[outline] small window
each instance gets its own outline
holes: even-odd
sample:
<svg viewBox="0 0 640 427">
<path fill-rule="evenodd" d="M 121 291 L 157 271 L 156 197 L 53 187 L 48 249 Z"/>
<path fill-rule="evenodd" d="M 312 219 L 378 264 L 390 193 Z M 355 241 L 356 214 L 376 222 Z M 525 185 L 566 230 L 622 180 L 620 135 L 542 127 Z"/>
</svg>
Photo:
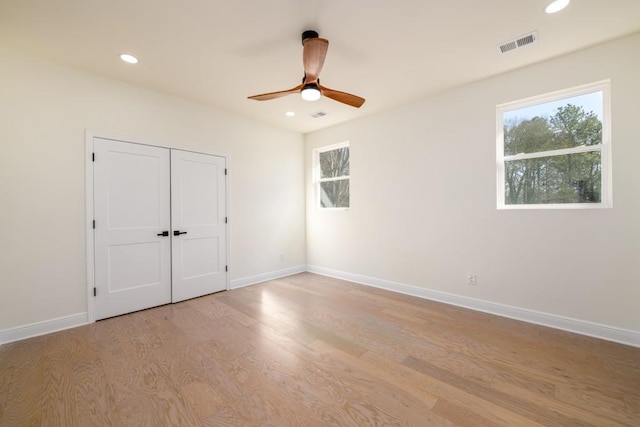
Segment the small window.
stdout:
<svg viewBox="0 0 640 427">
<path fill-rule="evenodd" d="M 314 153 L 315 161 L 315 173 L 318 191 L 319 201 L 320 208 L 348 208 L 350 205 L 349 172 L 349 147 L 348 142 L 317 149 Z"/>
<path fill-rule="evenodd" d="M 611 206 L 611 188 L 609 109 L 609 82 L 602 82 L 497 106 L 497 205 L 499 209 L 544 208 L 582 208 Z"/>
</svg>

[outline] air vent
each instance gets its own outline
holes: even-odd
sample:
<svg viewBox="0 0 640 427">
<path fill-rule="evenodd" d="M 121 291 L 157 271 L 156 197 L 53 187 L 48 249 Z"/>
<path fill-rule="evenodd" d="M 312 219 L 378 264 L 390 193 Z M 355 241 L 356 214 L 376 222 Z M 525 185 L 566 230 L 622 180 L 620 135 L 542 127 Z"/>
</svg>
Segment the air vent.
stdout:
<svg viewBox="0 0 640 427">
<path fill-rule="evenodd" d="M 501 53 L 506 53 L 519 48 L 533 44 L 537 41 L 537 32 L 535 31 L 528 34 L 522 36 L 516 39 L 508 41 L 504 43 L 499 46 Z"/>
<path fill-rule="evenodd" d="M 315 118 L 319 118 L 328 115 L 328 113 L 321 111 L 319 111 L 310 115 L 312 116 L 310 117 Z"/>
</svg>

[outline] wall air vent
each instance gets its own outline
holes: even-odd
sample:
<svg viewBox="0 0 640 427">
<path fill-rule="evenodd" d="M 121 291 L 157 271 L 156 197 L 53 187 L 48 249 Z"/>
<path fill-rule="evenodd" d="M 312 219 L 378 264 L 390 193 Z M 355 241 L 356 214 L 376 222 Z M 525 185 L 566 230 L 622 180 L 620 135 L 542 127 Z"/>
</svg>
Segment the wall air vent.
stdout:
<svg viewBox="0 0 640 427">
<path fill-rule="evenodd" d="M 310 115 L 312 116 L 310 117 L 315 118 L 319 118 L 328 115 L 328 113 L 321 111 L 319 111 Z"/>
<path fill-rule="evenodd" d="M 504 43 L 499 46 L 501 53 L 506 53 L 519 48 L 533 44 L 537 41 L 538 37 L 536 31 L 530 33 L 517 38 L 518 39 L 511 40 Z"/>
</svg>

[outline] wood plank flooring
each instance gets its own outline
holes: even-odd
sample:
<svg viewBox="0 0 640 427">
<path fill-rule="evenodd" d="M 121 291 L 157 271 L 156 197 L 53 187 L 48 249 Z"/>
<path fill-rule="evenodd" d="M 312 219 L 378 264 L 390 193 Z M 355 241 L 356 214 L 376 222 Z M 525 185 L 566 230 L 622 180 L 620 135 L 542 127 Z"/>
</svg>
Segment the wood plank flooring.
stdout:
<svg viewBox="0 0 640 427">
<path fill-rule="evenodd" d="M 88 326 L 0 346 L 0 426 L 445 426 L 640 426 L 640 349 L 594 339 L 375 289 L 308 273 L 104 320 Z"/>
</svg>

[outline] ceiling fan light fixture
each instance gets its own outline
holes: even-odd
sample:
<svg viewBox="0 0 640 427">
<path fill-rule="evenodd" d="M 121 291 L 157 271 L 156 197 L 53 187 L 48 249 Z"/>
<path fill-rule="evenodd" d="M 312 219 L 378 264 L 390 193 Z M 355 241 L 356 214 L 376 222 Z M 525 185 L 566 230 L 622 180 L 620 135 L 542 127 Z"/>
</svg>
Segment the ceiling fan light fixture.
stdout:
<svg viewBox="0 0 640 427">
<path fill-rule="evenodd" d="M 545 12 L 549 14 L 552 14 L 560 11 L 568 6 L 570 2 L 570 0 L 556 0 L 552 2 L 545 8 Z"/>
<path fill-rule="evenodd" d="M 317 86 L 313 84 L 306 84 L 301 91 L 301 98 L 306 101 L 316 101 L 320 99 L 321 95 L 321 93 Z"/>
</svg>

